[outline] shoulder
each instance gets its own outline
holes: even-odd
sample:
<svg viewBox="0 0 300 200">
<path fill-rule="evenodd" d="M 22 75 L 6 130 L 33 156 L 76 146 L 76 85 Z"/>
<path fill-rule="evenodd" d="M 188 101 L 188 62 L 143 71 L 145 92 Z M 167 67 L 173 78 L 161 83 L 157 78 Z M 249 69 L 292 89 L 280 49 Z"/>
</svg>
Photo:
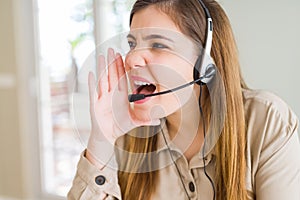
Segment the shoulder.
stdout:
<svg viewBox="0 0 300 200">
<path fill-rule="evenodd" d="M 245 111 L 246 119 L 248 126 L 255 125 L 251 122 L 257 122 L 258 118 L 262 122 L 268 122 L 269 128 L 271 128 L 273 124 L 275 127 L 279 122 L 283 126 L 288 129 L 295 129 L 298 125 L 298 120 L 296 115 L 286 103 L 279 97 L 271 92 L 259 90 L 250 90 L 246 89 L 248 90 L 243 90 L 244 105 Z"/>
<path fill-rule="evenodd" d="M 279 150 L 289 143 L 290 140 L 298 140 L 297 134 L 298 124 L 298 118 L 286 103 L 280 98 L 276 95 L 270 92 L 257 90 L 243 90 L 244 103 L 245 115 L 247 130 L 246 129 L 247 137 L 247 147 L 249 155 L 253 158 L 257 158 L 260 163 L 267 159 L 273 153 Z"/>
<path fill-rule="evenodd" d="M 298 127 L 298 120 L 295 114 L 290 108 L 282 99 L 270 92 L 254 90 L 243 90 L 245 116 L 247 128 L 246 132 L 247 142 L 247 147 L 246 151 L 247 157 L 247 186 L 248 190 L 263 198 L 272 195 L 275 197 L 270 199 L 278 199 L 299 191 L 299 187 L 300 179 L 297 179 L 297 175 L 299 178 L 300 162 L 299 154 L 300 150 L 300 145 L 297 131 Z M 276 191 L 281 190 L 284 186 L 289 184 L 291 186 L 280 193 L 280 198 L 277 193 L 271 194 L 270 191 Z"/>
</svg>

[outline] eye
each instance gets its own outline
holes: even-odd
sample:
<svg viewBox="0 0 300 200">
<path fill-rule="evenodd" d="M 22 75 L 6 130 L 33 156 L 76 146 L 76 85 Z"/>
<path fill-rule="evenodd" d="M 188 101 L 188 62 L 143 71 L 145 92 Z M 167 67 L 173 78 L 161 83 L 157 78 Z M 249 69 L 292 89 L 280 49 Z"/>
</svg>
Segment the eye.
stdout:
<svg viewBox="0 0 300 200">
<path fill-rule="evenodd" d="M 136 43 L 132 41 L 128 41 L 128 44 L 131 50 L 135 48 L 136 44 Z"/>
<path fill-rule="evenodd" d="M 165 49 L 169 47 L 165 45 L 160 43 L 153 43 L 152 46 L 152 48 L 159 49 Z"/>
</svg>

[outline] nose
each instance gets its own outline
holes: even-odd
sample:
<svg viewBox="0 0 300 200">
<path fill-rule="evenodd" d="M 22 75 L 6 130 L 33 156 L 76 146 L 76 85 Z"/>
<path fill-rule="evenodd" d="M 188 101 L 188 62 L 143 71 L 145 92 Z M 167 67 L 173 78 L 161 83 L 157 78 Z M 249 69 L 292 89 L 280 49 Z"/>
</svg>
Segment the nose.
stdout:
<svg viewBox="0 0 300 200">
<path fill-rule="evenodd" d="M 135 50 L 131 50 L 126 56 L 125 61 L 125 65 L 127 70 L 130 70 L 134 68 L 141 67 L 145 66 L 149 61 L 149 51 L 148 54 L 146 49 L 133 49 Z"/>
</svg>

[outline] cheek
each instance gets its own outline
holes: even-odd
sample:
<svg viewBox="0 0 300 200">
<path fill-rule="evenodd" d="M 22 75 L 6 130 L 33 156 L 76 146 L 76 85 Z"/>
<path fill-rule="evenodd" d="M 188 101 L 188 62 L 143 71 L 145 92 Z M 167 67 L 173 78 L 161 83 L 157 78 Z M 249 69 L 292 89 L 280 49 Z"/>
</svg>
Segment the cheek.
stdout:
<svg viewBox="0 0 300 200">
<path fill-rule="evenodd" d="M 178 86 L 184 84 L 193 80 L 193 65 L 181 59 L 171 58 L 169 59 L 159 60 L 159 64 L 154 64 L 149 67 L 150 71 L 155 78 L 157 83 L 162 87 L 170 89 Z"/>
<path fill-rule="evenodd" d="M 197 59 L 197 56 L 193 56 L 192 58 L 188 59 L 186 59 L 182 58 L 174 60 L 175 64 L 174 65 L 174 69 L 179 72 L 178 73 L 182 74 L 182 76 L 186 77 L 186 80 L 190 80 L 194 77 L 193 76 L 194 65 Z"/>
<path fill-rule="evenodd" d="M 174 65 L 175 71 L 177 71 L 177 73 L 180 73 L 183 78 L 187 81 L 192 81 L 193 77 L 193 73 L 194 65 L 185 61 L 181 61 L 183 60 L 176 62 L 176 65 Z"/>
</svg>

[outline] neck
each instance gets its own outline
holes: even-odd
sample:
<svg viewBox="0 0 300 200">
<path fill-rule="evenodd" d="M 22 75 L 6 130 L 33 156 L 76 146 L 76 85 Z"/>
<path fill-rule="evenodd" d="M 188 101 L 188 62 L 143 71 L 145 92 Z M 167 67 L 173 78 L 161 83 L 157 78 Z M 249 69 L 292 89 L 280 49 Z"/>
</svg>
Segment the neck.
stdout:
<svg viewBox="0 0 300 200">
<path fill-rule="evenodd" d="M 184 153 L 185 157 L 189 160 L 197 153 L 198 153 L 202 145 L 203 141 L 202 120 L 200 120 L 200 117 L 198 101 L 199 95 L 193 95 L 187 103 L 180 109 L 178 111 L 167 117 L 168 130 L 170 137 L 179 149 Z"/>
</svg>

